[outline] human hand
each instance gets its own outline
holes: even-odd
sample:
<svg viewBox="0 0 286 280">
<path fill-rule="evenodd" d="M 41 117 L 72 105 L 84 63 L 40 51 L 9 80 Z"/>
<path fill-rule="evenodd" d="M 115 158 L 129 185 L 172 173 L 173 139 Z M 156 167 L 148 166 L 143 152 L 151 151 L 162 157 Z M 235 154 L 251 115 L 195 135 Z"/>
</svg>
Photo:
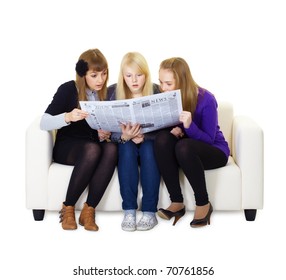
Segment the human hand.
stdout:
<svg viewBox="0 0 286 280">
<path fill-rule="evenodd" d="M 65 114 L 65 122 L 67 123 L 74 122 L 84 119 L 88 116 L 88 113 L 85 111 L 84 111 L 76 108 L 72 110 L 72 111 Z"/>
<path fill-rule="evenodd" d="M 132 141 L 136 144 L 138 144 L 144 142 L 144 134 L 140 134 L 136 136 L 137 137 L 132 138 Z"/>
<path fill-rule="evenodd" d="M 122 138 L 128 141 L 129 140 L 135 137 L 140 134 L 140 124 L 135 124 L 133 125 L 129 123 L 127 124 L 122 124 L 120 125 L 122 132 Z"/>
<path fill-rule="evenodd" d="M 184 136 L 184 134 L 181 128 L 180 127 L 176 127 L 174 128 L 169 132 L 172 133 L 175 137 L 180 138 Z"/>
<path fill-rule="evenodd" d="M 99 131 L 98 129 L 98 136 L 100 141 L 106 141 L 104 140 L 109 141 L 110 141 L 111 132 L 100 129 Z"/>
<path fill-rule="evenodd" d="M 182 111 L 180 115 L 179 119 L 183 124 L 184 128 L 189 128 L 192 122 L 192 116 L 191 112 L 186 111 Z"/>
</svg>

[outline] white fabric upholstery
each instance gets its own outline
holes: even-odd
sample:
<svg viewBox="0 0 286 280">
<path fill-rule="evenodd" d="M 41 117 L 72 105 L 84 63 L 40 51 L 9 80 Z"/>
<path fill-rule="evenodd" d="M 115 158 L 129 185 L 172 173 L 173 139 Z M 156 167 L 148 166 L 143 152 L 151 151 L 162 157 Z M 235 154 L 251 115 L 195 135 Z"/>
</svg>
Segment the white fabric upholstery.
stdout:
<svg viewBox="0 0 286 280">
<path fill-rule="evenodd" d="M 226 166 L 218 169 L 205 171 L 207 184 L 210 200 L 215 210 L 230 210 L 259 209 L 263 208 L 263 131 L 254 121 L 247 117 L 243 116 L 233 116 L 233 108 L 230 103 L 222 102 L 219 105 L 219 124 L 229 144 L 232 153 Z M 54 132 L 41 131 L 39 125 L 40 117 L 37 117 L 26 130 L 26 205 L 28 209 L 59 210 L 64 200 L 69 180 L 73 167 L 54 163 L 52 160 L 52 152 L 54 140 Z M 121 198 L 119 190 L 119 184 L 116 170 L 104 196 L 96 210 L 111 211 L 121 211 Z M 193 210 L 195 206 L 192 189 L 182 172 L 180 178 L 183 191 L 187 210 Z M 158 207 L 166 207 L 170 204 L 169 196 L 163 181 L 161 181 L 160 192 L 160 197 Z M 86 197 L 85 191 L 76 205 L 76 209 L 81 209 Z M 139 203 L 142 194 L 140 189 L 138 197 Z"/>
</svg>

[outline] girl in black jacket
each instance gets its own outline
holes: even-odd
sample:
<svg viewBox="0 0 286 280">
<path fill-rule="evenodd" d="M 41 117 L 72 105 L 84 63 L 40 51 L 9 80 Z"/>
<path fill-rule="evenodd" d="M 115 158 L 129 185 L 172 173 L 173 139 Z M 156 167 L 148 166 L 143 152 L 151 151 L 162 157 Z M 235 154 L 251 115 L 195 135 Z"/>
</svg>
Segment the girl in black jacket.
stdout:
<svg viewBox="0 0 286 280">
<path fill-rule="evenodd" d="M 84 190 L 89 186 L 87 198 L 80 215 L 79 222 L 86 230 L 98 231 L 98 227 L 95 222 L 95 209 L 102 197 L 112 177 L 117 161 L 117 144 L 109 142 L 110 132 L 101 130 L 94 130 L 87 123 L 85 119 L 88 114 L 79 108 L 79 101 L 108 100 L 112 99 L 107 93 L 108 65 L 105 56 L 97 49 L 90 49 L 81 54 L 76 65 L 76 80 L 67 82 L 61 85 L 58 89 L 41 120 L 41 129 L 46 130 L 57 130 L 56 138 L 53 153 L 53 158 L 55 162 L 62 164 L 74 166 L 68 186 L 65 201 L 63 202 L 60 214 L 63 229 L 68 230 L 72 230 L 77 228 L 77 224 L 75 220 L 75 205 Z"/>
</svg>

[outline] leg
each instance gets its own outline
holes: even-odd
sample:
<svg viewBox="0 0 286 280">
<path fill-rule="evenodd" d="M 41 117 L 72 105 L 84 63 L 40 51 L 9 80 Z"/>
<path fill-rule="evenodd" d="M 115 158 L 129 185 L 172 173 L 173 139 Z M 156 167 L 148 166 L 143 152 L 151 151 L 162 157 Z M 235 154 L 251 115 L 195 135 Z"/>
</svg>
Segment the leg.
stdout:
<svg viewBox="0 0 286 280">
<path fill-rule="evenodd" d="M 137 209 L 138 207 L 137 201 L 138 191 L 139 176 L 138 163 L 138 151 L 137 146 L 134 142 L 128 141 L 127 143 L 118 145 L 118 173 L 120 188 L 120 192 L 123 200 L 122 207 L 125 210 Z"/>
<path fill-rule="evenodd" d="M 154 144 L 154 149 L 155 155 L 160 172 L 165 183 L 168 191 L 170 195 L 170 198 L 173 203 L 177 203 L 182 204 L 183 202 L 183 196 L 181 190 L 179 179 L 179 172 L 178 165 L 175 153 L 175 146 L 178 141 L 176 137 L 166 130 L 163 130 L 157 134 Z"/>
<path fill-rule="evenodd" d="M 122 199 L 122 207 L 124 210 L 124 218 L 121 224 L 121 228 L 125 231 L 132 231 L 136 230 L 136 210 L 138 207 L 137 201 L 138 191 L 139 176 L 138 163 L 138 149 L 136 143 L 129 141 L 124 144 L 119 144 L 118 149 L 119 154 L 118 163 L 118 175 L 120 187 L 120 191 Z"/>
<path fill-rule="evenodd" d="M 157 210 L 158 199 L 160 183 L 160 174 L 155 157 L 154 152 L 154 142 L 151 140 L 147 140 L 141 144 L 139 149 L 140 161 L 140 180 L 141 182 L 143 195 L 142 200 L 142 211 L 154 212 L 154 214 Z"/>
<path fill-rule="evenodd" d="M 182 169 L 194 191 L 197 206 L 201 206 L 205 205 L 209 202 L 205 178 L 205 174 L 204 170 L 218 168 L 224 166 L 227 162 L 227 158 L 222 151 L 203 142 L 195 140 L 188 138 L 186 138 L 179 141 L 178 142 L 175 148 L 176 157 Z"/>
<path fill-rule="evenodd" d="M 143 215 L 137 225 L 137 230 L 143 230 L 141 231 L 149 230 L 155 227 L 158 223 L 155 213 L 157 210 L 158 199 L 159 195 L 160 179 L 160 175 L 154 153 L 154 140 L 147 140 L 140 144 L 139 148 L 140 162 L 140 178 L 142 189 L 143 194 L 142 201 L 142 209 Z"/>
<path fill-rule="evenodd" d="M 42 221 L 44 217 L 45 214 L 45 210 L 37 209 L 33 209 L 33 216 L 35 221 Z"/>
<path fill-rule="evenodd" d="M 89 190 L 87 200 L 87 204 L 95 208 L 97 206 L 104 194 L 113 175 L 117 162 L 117 144 L 113 143 L 104 142 L 100 144 L 102 153 L 99 162 L 91 179 L 89 183 Z"/>
<path fill-rule="evenodd" d="M 254 221 L 256 217 L 256 214 L 257 210 L 255 209 L 245 209 L 244 211 L 246 220 L 249 221 Z"/>
<path fill-rule="evenodd" d="M 177 159 L 181 167 L 189 182 L 193 189 L 195 197 L 196 203 L 196 209 L 194 217 L 195 220 L 200 220 L 210 215 L 212 211 L 212 207 L 209 201 L 205 178 L 205 174 L 204 170 L 208 169 L 212 169 L 224 166 L 227 162 L 227 158 L 222 151 L 203 142 L 195 140 L 188 138 L 186 138 L 179 141 L 176 146 L 175 150 Z M 197 223 L 201 225 L 200 221 Z"/>
<path fill-rule="evenodd" d="M 84 226 L 85 230 L 96 231 L 99 229 L 95 221 L 95 209 L 98 204 L 103 196 L 110 181 L 114 172 L 115 167 L 117 162 L 117 145 L 114 143 L 102 142 L 104 143 L 100 143 L 101 152 L 101 156 L 91 179 L 89 183 L 89 189 L 86 203 L 85 203 L 80 215 L 79 220 L 80 225 Z"/>
<path fill-rule="evenodd" d="M 78 199 L 89 183 L 100 160 L 102 152 L 99 143 L 87 140 L 72 139 L 67 142 L 64 141 L 56 146 L 56 148 L 54 151 L 54 157 L 56 162 L 69 165 L 74 165 L 74 167 L 67 190 L 66 199 L 64 203 L 67 206 L 74 206 Z"/>
</svg>

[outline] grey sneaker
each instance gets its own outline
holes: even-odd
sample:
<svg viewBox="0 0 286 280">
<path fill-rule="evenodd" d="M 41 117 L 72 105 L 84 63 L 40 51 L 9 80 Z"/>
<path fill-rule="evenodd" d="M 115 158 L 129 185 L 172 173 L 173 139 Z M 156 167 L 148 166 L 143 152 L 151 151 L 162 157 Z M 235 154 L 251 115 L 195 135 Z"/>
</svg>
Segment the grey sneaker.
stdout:
<svg viewBox="0 0 286 280">
<path fill-rule="evenodd" d="M 121 225 L 122 229 L 122 230 L 127 231 L 135 231 L 136 229 L 136 216 L 130 213 L 126 214 L 125 215 Z"/>
<path fill-rule="evenodd" d="M 144 231 L 149 230 L 156 226 L 158 223 L 156 216 L 154 215 L 143 214 L 142 218 L 140 220 L 137 225 L 137 230 Z"/>
</svg>

